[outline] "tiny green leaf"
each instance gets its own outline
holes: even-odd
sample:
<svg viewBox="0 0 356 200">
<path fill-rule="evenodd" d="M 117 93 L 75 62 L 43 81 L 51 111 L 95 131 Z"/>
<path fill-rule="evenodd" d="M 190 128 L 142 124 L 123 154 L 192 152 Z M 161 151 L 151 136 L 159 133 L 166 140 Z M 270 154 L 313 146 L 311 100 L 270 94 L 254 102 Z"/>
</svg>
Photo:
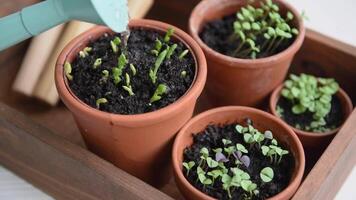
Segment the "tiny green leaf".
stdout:
<svg viewBox="0 0 356 200">
<path fill-rule="evenodd" d="M 158 101 L 162 98 L 162 95 L 166 93 L 168 89 L 168 87 L 164 84 L 159 84 L 153 95 L 150 100 L 150 104 L 151 103 Z"/>
<path fill-rule="evenodd" d="M 97 58 L 94 63 L 93 66 L 94 70 L 95 69 L 101 65 L 102 63 L 102 59 L 101 58 Z"/>
<path fill-rule="evenodd" d="M 267 183 L 273 180 L 274 174 L 274 173 L 273 169 L 269 167 L 266 167 L 262 169 L 260 173 L 260 178 L 261 178 L 263 182 Z"/>
<path fill-rule="evenodd" d="M 171 26 L 167 31 L 165 36 L 164 39 L 165 44 L 166 43 L 170 41 L 170 39 L 174 32 L 174 30 Z"/>
<path fill-rule="evenodd" d="M 72 69 L 71 65 L 67 60 L 64 65 L 64 69 L 65 75 L 69 81 L 73 80 L 73 76 L 71 75 L 72 71 Z"/>
<path fill-rule="evenodd" d="M 106 98 L 100 98 L 96 100 L 96 106 L 99 110 L 101 104 L 104 104 L 108 102 Z"/>
<path fill-rule="evenodd" d="M 189 50 L 185 49 L 187 50 L 185 50 L 182 52 L 181 53 L 179 56 L 179 60 L 182 60 L 189 52 Z"/>
</svg>

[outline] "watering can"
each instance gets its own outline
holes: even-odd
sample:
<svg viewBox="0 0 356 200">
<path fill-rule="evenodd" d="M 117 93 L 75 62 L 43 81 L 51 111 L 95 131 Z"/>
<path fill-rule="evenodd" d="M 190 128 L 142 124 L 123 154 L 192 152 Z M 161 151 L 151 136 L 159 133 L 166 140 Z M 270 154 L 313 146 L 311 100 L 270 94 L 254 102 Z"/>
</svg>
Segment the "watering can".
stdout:
<svg viewBox="0 0 356 200">
<path fill-rule="evenodd" d="M 106 25 L 116 32 L 122 32 L 126 30 L 128 24 L 129 18 L 127 4 L 127 0 L 47 0 L 42 2 L 41 2 L 25 8 L 18 12 L 0 19 L 0 51 L 6 48 L 33 36 L 37 35 L 57 25 L 70 20 L 79 20 L 97 24 Z"/>
</svg>

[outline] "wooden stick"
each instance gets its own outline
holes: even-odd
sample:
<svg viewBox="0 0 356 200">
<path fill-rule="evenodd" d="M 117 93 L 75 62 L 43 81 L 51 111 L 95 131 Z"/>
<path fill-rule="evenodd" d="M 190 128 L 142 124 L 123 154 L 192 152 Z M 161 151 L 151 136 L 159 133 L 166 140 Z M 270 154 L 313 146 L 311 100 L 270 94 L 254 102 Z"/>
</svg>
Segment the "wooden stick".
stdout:
<svg viewBox="0 0 356 200">
<path fill-rule="evenodd" d="M 20 176 L 57 199 L 76 200 L 114 200 L 118 199 L 131 200 L 154 200 L 158 199 L 167 200 L 173 200 L 158 190 L 150 186 L 138 179 L 130 175 L 86 150 L 65 140 L 27 118 L 22 114 L 5 105 L 0 102 L 0 164 L 3 165 Z"/>
<path fill-rule="evenodd" d="M 22 64 L 14 82 L 13 86 L 13 90 L 31 97 L 32 93 L 33 94 L 35 87 L 40 75 L 44 68 L 46 63 L 49 58 L 54 47 L 65 25 L 59 25 L 39 35 L 32 40 L 30 45 L 24 58 Z"/>
<path fill-rule="evenodd" d="M 75 37 L 81 33 L 89 29 L 94 26 L 93 24 L 82 22 L 77 21 L 73 21 L 68 24 L 58 42 L 55 48 L 52 52 L 51 55 L 46 64 L 46 67 L 42 73 L 33 93 L 33 96 L 51 105 L 56 105 L 58 101 L 58 94 L 57 94 L 54 82 L 54 67 L 57 59 L 60 53 L 67 43 Z"/>
<path fill-rule="evenodd" d="M 34 91 L 33 96 L 51 105 L 56 105 L 59 99 L 58 93 L 57 93 L 53 77 L 56 60 L 59 54 L 66 44 L 80 32 L 87 29 L 80 28 L 81 24 L 75 21 L 76 25 L 69 24 L 64 33 L 58 44 L 52 54 L 52 55 L 46 65 L 47 66 L 46 70 L 42 73 L 40 78 Z M 146 14 L 153 3 L 153 0 L 130 0 L 128 4 L 130 12 L 132 18 L 142 18 Z"/>
</svg>

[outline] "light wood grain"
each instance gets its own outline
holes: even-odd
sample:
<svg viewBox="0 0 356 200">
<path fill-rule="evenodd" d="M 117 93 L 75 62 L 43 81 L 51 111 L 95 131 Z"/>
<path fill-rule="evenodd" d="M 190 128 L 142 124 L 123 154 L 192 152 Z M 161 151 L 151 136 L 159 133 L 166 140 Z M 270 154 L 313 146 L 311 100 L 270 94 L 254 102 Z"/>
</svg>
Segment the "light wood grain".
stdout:
<svg viewBox="0 0 356 200">
<path fill-rule="evenodd" d="M 130 200 L 143 199 L 150 200 L 163 199 L 170 199 L 169 197 L 134 177 L 126 173 L 84 149 L 65 140 L 53 134 L 47 129 L 42 127 L 26 117 L 5 105 L 0 102 L 0 163 L 55 197 L 57 199 L 109 200 L 120 199 Z"/>
<path fill-rule="evenodd" d="M 22 64 L 14 82 L 13 87 L 12 87 L 14 91 L 21 93 L 28 96 L 32 96 L 34 92 L 37 82 L 53 50 L 64 27 L 64 23 L 51 29 L 37 36 L 32 40 L 30 45 L 27 50 L 27 52 L 23 60 Z"/>
</svg>

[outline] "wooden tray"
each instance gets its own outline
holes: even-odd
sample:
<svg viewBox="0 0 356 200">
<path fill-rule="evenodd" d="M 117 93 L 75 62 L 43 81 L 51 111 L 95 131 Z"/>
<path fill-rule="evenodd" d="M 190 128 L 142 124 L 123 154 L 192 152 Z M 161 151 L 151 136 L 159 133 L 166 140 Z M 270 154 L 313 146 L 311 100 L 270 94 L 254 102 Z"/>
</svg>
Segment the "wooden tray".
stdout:
<svg viewBox="0 0 356 200">
<path fill-rule="evenodd" d="M 0 104 L 0 163 L 9 169 L 57 199 L 103 199 L 107 200 L 116 199 L 184 199 L 176 187 L 173 179 L 160 190 L 154 188 L 131 176 L 86 150 L 82 139 L 70 113 L 62 104 L 54 108 L 42 104 L 35 100 L 23 97 L 10 91 L 10 87 L 28 43 L 25 42 L 0 53 L 0 101 L 4 102 Z M 316 152 L 313 156 L 321 159 L 309 159 L 304 181 L 293 199 L 303 200 L 308 199 L 332 199 L 339 189 L 356 162 L 356 158 L 352 153 L 356 146 L 356 109 L 332 142 L 324 152 Z M 317 75 L 334 77 L 351 97 L 355 106 L 356 100 L 356 73 L 356 51 L 349 46 L 308 30 L 304 44 L 296 57 L 290 71 L 311 73 Z M 163 0 L 156 0 L 156 4 L 149 16 L 160 19 L 184 28 L 190 10 L 194 5 L 187 0 L 183 0 L 180 4 L 175 3 L 170 4 Z M 169 13 L 180 12 L 184 18 L 169 18 Z M 204 101 L 203 96 L 199 101 L 198 109 L 200 110 Z"/>
</svg>

